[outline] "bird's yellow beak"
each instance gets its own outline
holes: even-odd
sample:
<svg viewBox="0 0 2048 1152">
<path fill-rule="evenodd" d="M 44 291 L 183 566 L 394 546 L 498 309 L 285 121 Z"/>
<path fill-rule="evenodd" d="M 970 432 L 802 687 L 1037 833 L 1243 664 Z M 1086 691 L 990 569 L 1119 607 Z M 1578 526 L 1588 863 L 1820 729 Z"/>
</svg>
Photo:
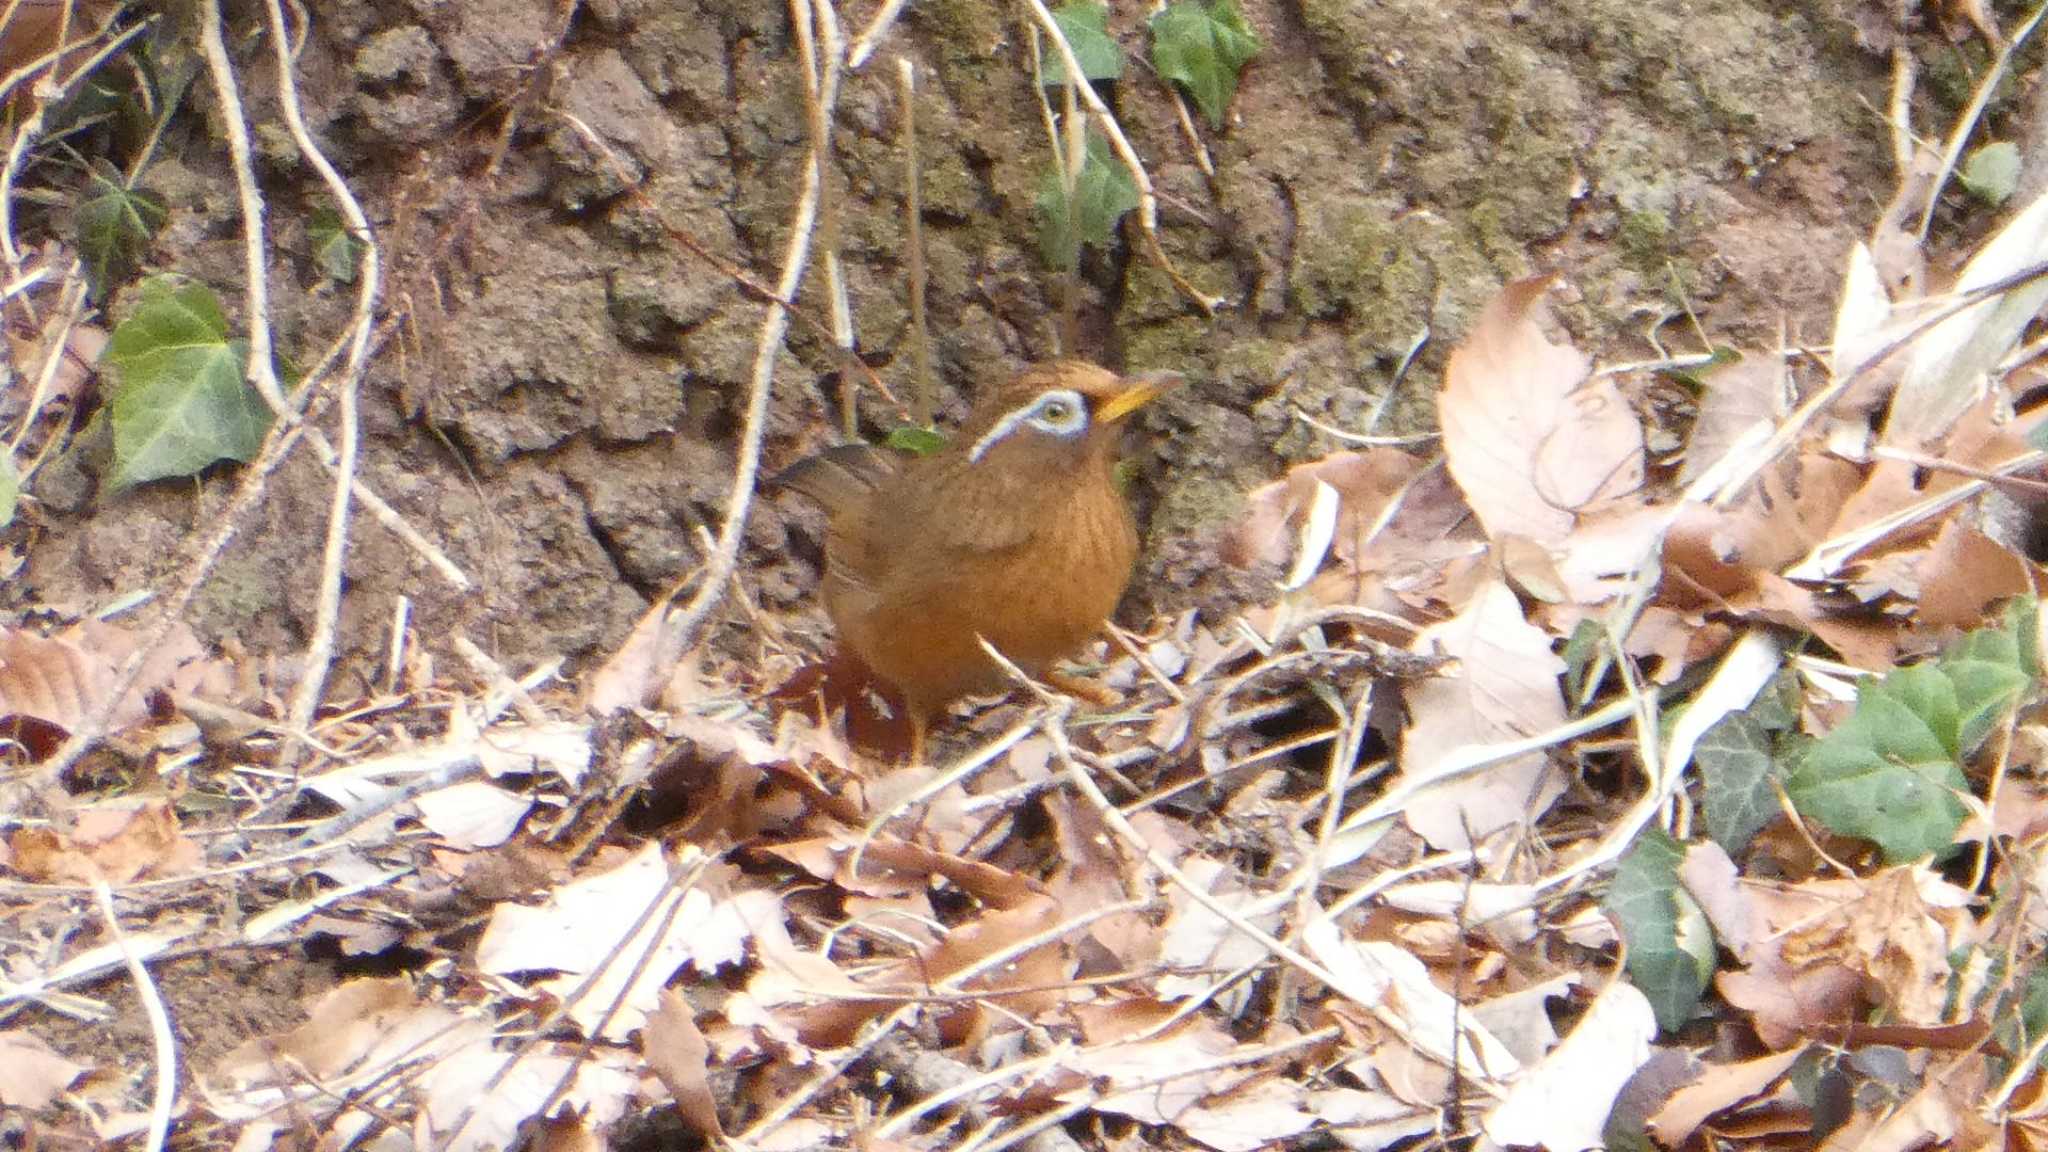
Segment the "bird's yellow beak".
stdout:
<svg viewBox="0 0 2048 1152">
<path fill-rule="evenodd" d="M 1128 377 L 1124 380 L 1125 388 L 1100 405 L 1094 417 L 1101 422 L 1116 422 L 1128 416 L 1164 394 L 1184 384 L 1185 378 L 1181 373 L 1170 371 L 1155 371 Z"/>
</svg>

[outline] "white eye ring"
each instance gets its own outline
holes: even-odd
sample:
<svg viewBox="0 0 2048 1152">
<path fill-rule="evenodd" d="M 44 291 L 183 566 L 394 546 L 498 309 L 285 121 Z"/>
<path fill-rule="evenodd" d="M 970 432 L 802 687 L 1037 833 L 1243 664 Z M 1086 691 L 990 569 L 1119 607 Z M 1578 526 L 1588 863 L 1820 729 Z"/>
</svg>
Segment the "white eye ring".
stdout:
<svg viewBox="0 0 2048 1152">
<path fill-rule="evenodd" d="M 1086 428 L 1089 420 L 1085 403 L 1078 393 L 1062 389 L 1048 392 L 1040 396 L 1030 408 L 1025 421 L 1033 427 L 1051 434 L 1065 437 L 1077 434 Z"/>
<path fill-rule="evenodd" d="M 1006 414 L 970 448 L 969 457 L 970 462 L 978 462 L 994 445 L 1013 432 L 1021 425 L 1027 424 L 1039 431 L 1062 438 L 1073 438 L 1087 430 L 1090 420 L 1087 404 L 1079 392 L 1069 389 L 1054 389 L 1041 394 L 1030 403 Z"/>
</svg>

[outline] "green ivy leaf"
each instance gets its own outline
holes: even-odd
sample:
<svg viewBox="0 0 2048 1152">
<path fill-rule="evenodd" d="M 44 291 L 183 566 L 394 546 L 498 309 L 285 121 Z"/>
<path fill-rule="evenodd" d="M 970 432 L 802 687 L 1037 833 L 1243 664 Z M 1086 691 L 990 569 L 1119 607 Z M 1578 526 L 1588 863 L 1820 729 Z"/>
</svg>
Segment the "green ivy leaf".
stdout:
<svg viewBox="0 0 2048 1152">
<path fill-rule="evenodd" d="M 2037 965 L 2028 971 L 2020 997 L 2019 1010 L 2007 1019 L 2018 1024 L 2020 1032 L 2009 1051 L 2026 1051 L 2048 1028 L 2048 969 Z M 2048 1066 L 2048 1053 L 2044 1053 L 2040 1063 Z"/>
<path fill-rule="evenodd" d="M 0 449 L 0 529 L 11 525 L 17 508 L 20 487 L 19 474 L 11 453 Z"/>
<path fill-rule="evenodd" d="M 1076 178 L 1072 195 L 1068 195 L 1057 170 L 1046 173 L 1036 203 L 1040 217 L 1041 250 L 1049 265 L 1066 272 L 1076 269 L 1083 244 L 1106 249 L 1121 218 L 1140 204 L 1137 188 L 1127 170 L 1112 155 L 1105 141 L 1091 132 L 1087 139 L 1086 158 Z"/>
<path fill-rule="evenodd" d="M 1787 667 L 1769 682 L 1745 712 L 1768 733 L 1783 734 L 1797 731 L 1803 706 L 1803 692 L 1799 673 Z"/>
<path fill-rule="evenodd" d="M 935 429 L 912 424 L 904 424 L 891 429 L 886 440 L 887 447 L 915 456 L 928 456 L 942 450 L 948 442 L 946 437 Z"/>
<path fill-rule="evenodd" d="M 1873 840 L 1894 863 L 1948 849 L 1967 811 L 1956 794 L 1967 786 L 1954 750 L 1957 707 L 1953 684 L 1930 664 L 1897 670 L 1881 680 L 1865 681 L 1851 717 L 1811 747 L 1786 784 L 1796 808 L 1838 833 Z"/>
<path fill-rule="evenodd" d="M 2034 647 L 2037 630 L 2038 605 L 2032 599 L 2020 599 L 2009 607 L 2002 627 L 1982 629 L 1963 636 L 1944 652 L 1938 664 L 1957 686 L 1959 713 L 1957 736 L 1959 757 L 1969 758 L 2031 687 L 2039 656 Z"/>
<path fill-rule="evenodd" d="M 1731 713 L 1705 732 L 1694 750 L 1694 761 L 1703 777 L 1705 822 L 1711 838 L 1732 856 L 1740 854 L 1754 836 L 1780 811 L 1773 780 L 1778 774 L 1770 736 L 1763 723 L 1749 713 Z"/>
<path fill-rule="evenodd" d="M 1797 808 L 1837 833 L 1873 840 L 1893 864 L 1948 850 L 1968 810 L 1958 796 L 1968 787 L 1962 766 L 2011 707 L 2015 706 L 2033 683 L 2032 623 L 2037 608 L 2023 601 L 2009 612 L 2005 628 L 1978 631 L 1955 643 L 1938 661 L 1897 670 L 1862 685 L 1855 710 L 1842 724 L 1810 747 L 1786 783 Z"/>
<path fill-rule="evenodd" d="M 1234 0 L 1177 0 L 1152 18 L 1152 60 L 1160 75 L 1184 87 L 1215 128 L 1221 128 L 1243 66 L 1257 54 L 1261 43 L 1240 14 Z"/>
<path fill-rule="evenodd" d="M 203 284 L 156 276 L 143 284 L 136 310 L 115 328 L 103 360 L 117 380 L 109 405 L 114 447 L 113 487 L 121 488 L 165 477 L 192 475 L 216 460 L 247 461 L 257 450 L 270 422 L 270 412 L 243 378 L 246 343 L 228 338 L 226 321 L 216 296 Z"/>
<path fill-rule="evenodd" d="M 2016 191 L 2021 169 L 2021 155 L 2016 145 L 2008 141 L 1999 141 L 1974 149 L 1956 174 L 1958 182 L 1968 192 L 1994 207 L 2002 204 Z"/>
<path fill-rule="evenodd" d="M 340 283 L 353 283 L 362 245 L 348 230 L 339 215 L 332 209 L 324 206 L 314 211 L 308 225 L 308 234 L 315 263 L 327 279 Z"/>
<path fill-rule="evenodd" d="M 1618 865 L 1604 904 L 1619 923 L 1627 944 L 1627 970 L 1632 980 L 1650 1002 L 1661 1029 L 1674 1032 L 1690 1020 L 1713 974 L 1716 956 L 1711 930 L 1697 905 L 1678 883 L 1678 869 L 1684 858 L 1684 848 L 1660 830 L 1653 829 L 1643 835 Z"/>
<path fill-rule="evenodd" d="M 95 298 L 104 299 L 111 285 L 131 275 L 167 217 L 166 205 L 156 196 L 127 186 L 121 172 L 105 159 L 94 159 L 88 189 L 74 212 L 76 242 L 85 259 Z"/>
<path fill-rule="evenodd" d="M 1052 17 L 1073 51 L 1086 79 L 1090 81 L 1117 80 L 1122 75 L 1123 61 L 1121 48 L 1109 35 L 1107 29 L 1107 4 L 1076 0 L 1052 11 Z M 1054 47 L 1046 54 L 1042 67 L 1043 83 L 1049 86 L 1060 86 L 1067 83 L 1064 60 Z"/>
</svg>

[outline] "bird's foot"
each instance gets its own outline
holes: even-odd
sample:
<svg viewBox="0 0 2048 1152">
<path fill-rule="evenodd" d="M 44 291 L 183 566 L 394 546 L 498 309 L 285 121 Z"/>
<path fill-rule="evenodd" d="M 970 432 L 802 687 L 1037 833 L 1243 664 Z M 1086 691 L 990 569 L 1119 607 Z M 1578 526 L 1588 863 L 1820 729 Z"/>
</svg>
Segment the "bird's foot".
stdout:
<svg viewBox="0 0 2048 1152">
<path fill-rule="evenodd" d="M 1045 672 L 1044 679 L 1047 684 L 1059 691 L 1078 698 L 1099 708 L 1111 708 L 1124 702 L 1122 695 L 1102 683 L 1074 674 L 1053 670 Z"/>
</svg>

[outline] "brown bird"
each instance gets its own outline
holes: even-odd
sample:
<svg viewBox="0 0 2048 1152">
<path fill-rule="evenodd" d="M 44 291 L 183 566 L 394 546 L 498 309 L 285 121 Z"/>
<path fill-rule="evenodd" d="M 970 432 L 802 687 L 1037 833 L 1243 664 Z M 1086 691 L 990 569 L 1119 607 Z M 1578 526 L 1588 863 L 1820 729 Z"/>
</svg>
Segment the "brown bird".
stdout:
<svg viewBox="0 0 2048 1152">
<path fill-rule="evenodd" d="M 1087 362 L 1065 360 L 1030 368 L 985 397 L 945 448 L 925 457 L 901 458 L 866 445 L 839 446 L 790 467 L 772 483 L 800 492 L 824 508 L 828 518 L 823 599 L 843 645 L 901 693 L 910 720 L 913 760 L 922 760 L 923 738 L 931 719 L 959 697 L 1002 689 L 1007 678 L 977 642 L 982 637 L 1027 673 L 1039 677 L 1086 644 L 1115 608 L 1130 578 L 1138 549 L 1137 525 L 1114 475 L 1123 421 L 1181 380 L 1177 373 L 1155 373 L 1123 378 Z"/>
</svg>

